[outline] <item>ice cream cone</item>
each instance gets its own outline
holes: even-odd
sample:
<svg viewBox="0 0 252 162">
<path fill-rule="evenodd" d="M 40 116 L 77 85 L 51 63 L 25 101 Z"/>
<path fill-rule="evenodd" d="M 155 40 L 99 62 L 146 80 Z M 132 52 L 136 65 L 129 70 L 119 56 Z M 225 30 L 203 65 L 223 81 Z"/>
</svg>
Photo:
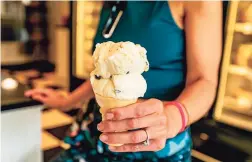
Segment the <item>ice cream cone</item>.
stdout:
<svg viewBox="0 0 252 162">
<path fill-rule="evenodd" d="M 100 112 L 102 116 L 102 120 L 105 120 L 105 113 L 110 109 L 128 106 L 128 105 L 136 103 L 139 97 L 143 97 L 147 89 L 147 84 L 145 79 L 141 74 L 149 70 L 149 64 L 146 53 L 146 49 L 140 45 L 128 41 L 126 42 L 116 42 L 108 41 L 96 45 L 96 47 L 92 57 L 94 62 L 95 69 L 91 72 L 90 76 L 90 80 L 97 102 L 100 107 Z M 108 144 L 114 146 L 120 146 L 123 144 Z"/>
<path fill-rule="evenodd" d="M 137 99 L 127 100 L 120 100 L 115 98 L 107 97 L 102 96 L 98 94 L 95 94 L 96 100 L 98 104 L 100 107 L 100 112 L 102 115 L 102 120 L 106 119 L 104 118 L 105 112 L 109 109 L 115 108 L 117 107 L 121 107 L 136 103 L 137 101 Z M 120 146 L 123 144 L 110 144 L 108 145 L 115 146 Z"/>
<path fill-rule="evenodd" d="M 137 99 L 127 100 L 120 100 L 115 98 L 109 97 L 105 97 L 98 94 L 95 94 L 96 100 L 98 104 L 100 107 L 100 112 L 102 115 L 102 120 L 104 120 L 104 116 L 105 112 L 109 109 L 120 107 L 126 106 L 137 102 Z"/>
</svg>

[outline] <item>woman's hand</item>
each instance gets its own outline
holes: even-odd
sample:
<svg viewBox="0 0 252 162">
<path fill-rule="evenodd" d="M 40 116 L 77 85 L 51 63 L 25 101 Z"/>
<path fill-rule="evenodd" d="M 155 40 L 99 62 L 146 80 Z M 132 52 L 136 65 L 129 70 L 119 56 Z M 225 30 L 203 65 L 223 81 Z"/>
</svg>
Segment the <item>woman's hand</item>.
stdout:
<svg viewBox="0 0 252 162">
<path fill-rule="evenodd" d="M 63 111 L 68 111 L 70 110 L 67 103 L 67 97 L 61 93 L 52 89 L 33 89 L 25 92 L 25 96 L 27 97 L 31 97 L 33 99 L 41 102 L 46 105 L 50 107 L 61 109 Z"/>
<path fill-rule="evenodd" d="M 107 144 L 124 144 L 121 146 L 115 147 L 109 146 L 110 150 L 116 152 L 128 152 L 151 151 L 157 151 L 163 149 L 166 143 L 166 138 L 171 138 L 177 135 L 182 126 L 181 117 L 178 109 L 172 106 L 166 107 L 164 108 L 162 101 L 155 99 L 151 99 L 140 102 L 124 107 L 111 109 L 107 112 L 105 116 L 106 120 L 105 120 L 98 124 L 98 130 L 102 132 L 100 140 Z M 143 143 L 147 138 L 146 132 L 143 129 L 147 131 L 150 141 L 150 145 L 146 147 Z M 127 131 L 129 130 L 135 130 L 133 131 Z"/>
</svg>

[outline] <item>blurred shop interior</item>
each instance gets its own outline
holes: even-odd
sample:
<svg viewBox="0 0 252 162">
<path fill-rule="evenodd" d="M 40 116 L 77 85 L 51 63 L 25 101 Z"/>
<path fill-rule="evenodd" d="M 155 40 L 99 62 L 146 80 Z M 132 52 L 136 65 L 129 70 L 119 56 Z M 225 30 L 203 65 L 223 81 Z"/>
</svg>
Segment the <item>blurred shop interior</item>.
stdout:
<svg viewBox="0 0 252 162">
<path fill-rule="evenodd" d="M 39 159 L 46 161 L 61 151 L 71 147 L 64 142 L 64 138 L 73 121 L 77 118 L 80 112 L 76 110 L 65 112 L 50 108 L 23 96 L 25 90 L 33 88 L 52 88 L 66 95 L 77 87 L 87 79 L 92 68 L 92 62 L 91 57 L 94 38 L 99 19 L 99 13 L 102 7 L 102 2 L 98 1 L 37 1 L 24 0 L 20 1 L 1 1 L 1 96 L 2 138 L 2 160 L 9 161 L 10 154 L 19 161 L 35 161 Z M 231 162 L 252 161 L 252 1 L 232 1 L 223 3 L 224 14 L 223 39 L 223 50 L 218 91 L 215 102 L 212 109 L 203 119 L 192 125 L 191 129 L 194 146 L 192 151 L 193 161 L 226 161 Z M 14 145 L 18 147 L 14 149 L 9 147 Z M 20 136 L 13 136 L 13 131 Z M 22 139 L 29 137 L 26 142 Z"/>
</svg>

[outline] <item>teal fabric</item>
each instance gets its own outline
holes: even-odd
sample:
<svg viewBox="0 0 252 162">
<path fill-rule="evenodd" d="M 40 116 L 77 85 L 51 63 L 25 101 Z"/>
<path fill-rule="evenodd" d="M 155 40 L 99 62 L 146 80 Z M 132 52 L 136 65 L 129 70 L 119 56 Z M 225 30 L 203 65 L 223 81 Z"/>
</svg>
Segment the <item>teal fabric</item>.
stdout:
<svg viewBox="0 0 252 162">
<path fill-rule="evenodd" d="M 147 82 L 147 89 L 144 98 L 156 98 L 162 100 L 173 100 L 177 98 L 185 86 L 186 74 L 185 40 L 185 35 L 183 30 L 178 27 L 173 18 L 167 1 L 128 1 L 127 6 L 111 38 L 107 39 L 102 36 L 102 31 L 111 10 L 103 8 L 100 19 L 100 23 L 97 30 L 97 34 L 95 38 L 95 44 L 107 41 L 112 41 L 116 42 L 123 41 L 130 41 L 141 45 L 147 49 L 147 57 L 149 61 L 150 65 L 149 71 L 144 73 L 143 75 Z M 184 148 L 190 148 L 191 140 L 189 130 L 186 131 L 176 136 L 175 138 L 167 140 L 166 147 L 162 150 L 155 153 L 155 156 L 162 158 L 172 155 Z M 136 153 L 135 155 L 138 159 L 144 158 L 149 153 Z"/>
</svg>

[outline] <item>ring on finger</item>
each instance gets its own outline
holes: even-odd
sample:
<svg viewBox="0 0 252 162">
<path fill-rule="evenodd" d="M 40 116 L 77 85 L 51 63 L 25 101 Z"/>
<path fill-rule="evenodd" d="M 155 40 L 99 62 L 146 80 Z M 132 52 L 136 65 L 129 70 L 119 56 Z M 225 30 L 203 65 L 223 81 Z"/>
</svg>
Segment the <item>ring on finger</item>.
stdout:
<svg viewBox="0 0 252 162">
<path fill-rule="evenodd" d="M 143 130 L 146 134 L 147 137 L 145 141 L 143 141 L 143 143 L 145 146 L 149 146 L 150 145 L 150 141 L 148 133 L 146 129 L 143 129 Z"/>
</svg>

